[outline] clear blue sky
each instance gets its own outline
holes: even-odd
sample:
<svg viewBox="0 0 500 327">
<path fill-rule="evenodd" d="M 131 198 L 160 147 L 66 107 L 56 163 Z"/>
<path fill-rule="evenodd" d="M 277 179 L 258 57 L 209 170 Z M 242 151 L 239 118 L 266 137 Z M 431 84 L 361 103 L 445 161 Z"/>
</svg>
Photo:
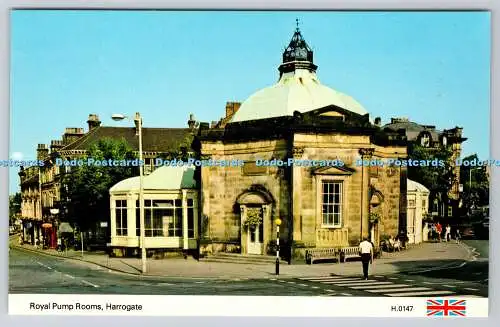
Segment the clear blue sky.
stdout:
<svg viewBox="0 0 500 327">
<path fill-rule="evenodd" d="M 11 18 L 11 131 L 10 153 L 21 152 L 24 159 L 35 159 L 36 145 L 60 138 L 66 127 L 85 127 L 89 113 L 98 113 L 104 125 L 127 126 L 109 119 L 111 113 L 143 113 L 145 127 L 185 127 L 189 113 L 194 113 L 197 119 L 203 121 L 217 120 L 224 115 L 225 101 L 243 101 L 254 92 L 277 81 L 282 52 L 294 32 L 296 18 L 300 19 L 302 32 L 309 45 L 313 47 L 315 64 L 319 66 L 318 75 L 322 83 L 354 97 L 365 107 L 372 117 L 380 116 L 384 124 L 392 117 L 407 117 L 416 122 L 435 125 L 440 129 L 462 126 L 467 140 L 462 154 L 478 153 L 481 158 L 489 158 L 490 102 L 490 13 L 484 12 L 242 12 L 96 11 L 12 11 Z M 17 191 L 19 182 L 16 168 L 10 171 L 10 192 Z"/>
</svg>

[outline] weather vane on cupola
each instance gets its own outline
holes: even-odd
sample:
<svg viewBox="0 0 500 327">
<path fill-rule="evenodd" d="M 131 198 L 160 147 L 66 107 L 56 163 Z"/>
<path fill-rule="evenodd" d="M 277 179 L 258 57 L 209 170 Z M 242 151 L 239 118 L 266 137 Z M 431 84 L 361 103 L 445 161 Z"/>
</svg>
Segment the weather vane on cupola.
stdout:
<svg viewBox="0 0 500 327">
<path fill-rule="evenodd" d="M 289 72 L 299 68 L 306 69 L 312 71 L 316 70 L 317 66 L 313 64 L 313 51 L 307 44 L 300 31 L 299 26 L 299 20 L 300 19 L 296 18 L 296 29 L 289 44 L 284 50 L 282 58 L 283 58 L 282 64 L 279 66 L 280 76 L 285 72 Z"/>
</svg>

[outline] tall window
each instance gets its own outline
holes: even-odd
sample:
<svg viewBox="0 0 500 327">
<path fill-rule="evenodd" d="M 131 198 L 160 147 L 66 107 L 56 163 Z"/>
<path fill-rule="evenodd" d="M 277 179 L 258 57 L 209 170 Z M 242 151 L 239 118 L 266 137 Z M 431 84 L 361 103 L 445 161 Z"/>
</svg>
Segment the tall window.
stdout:
<svg viewBox="0 0 500 327">
<path fill-rule="evenodd" d="M 125 200 L 116 200 L 115 214 L 116 218 L 116 235 L 121 236 L 126 236 L 127 234 L 127 201 Z"/>
<path fill-rule="evenodd" d="M 145 237 L 182 237 L 182 202 L 179 198 L 175 200 L 144 200 L 145 230 Z M 140 237 L 140 218 L 139 201 L 136 201 L 136 235 Z"/>
<path fill-rule="evenodd" d="M 188 221 L 188 238 L 193 238 L 195 237 L 194 230 L 194 207 L 194 203 L 193 199 L 187 199 L 187 203 L 188 209 L 187 207 Z"/>
<path fill-rule="evenodd" d="M 324 226 L 329 227 L 341 227 L 342 223 L 342 182 L 338 181 L 322 181 L 322 222 Z"/>
</svg>

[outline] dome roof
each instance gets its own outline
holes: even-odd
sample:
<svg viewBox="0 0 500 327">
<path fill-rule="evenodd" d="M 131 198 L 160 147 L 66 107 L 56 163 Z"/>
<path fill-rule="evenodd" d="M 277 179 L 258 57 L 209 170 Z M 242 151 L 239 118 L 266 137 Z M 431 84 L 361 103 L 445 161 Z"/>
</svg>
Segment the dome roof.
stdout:
<svg viewBox="0 0 500 327">
<path fill-rule="evenodd" d="M 258 91 L 248 98 L 241 106 L 239 110 L 235 113 L 231 122 L 235 122 L 260 119 L 283 116 L 293 116 L 293 111 L 298 111 L 302 113 L 332 105 L 363 115 L 368 113 L 361 104 L 349 96 L 321 84 L 315 73 L 304 69 L 298 69 L 293 72 L 283 74 L 277 84 Z"/>
<path fill-rule="evenodd" d="M 196 183 L 194 179 L 195 168 L 187 167 L 164 166 L 157 169 L 149 175 L 144 177 L 144 184 L 143 186 L 144 190 L 176 190 L 192 188 L 196 188 Z M 138 192 L 140 184 L 140 177 L 134 177 L 128 178 L 119 182 L 110 188 L 110 193 L 121 192 Z"/>
<path fill-rule="evenodd" d="M 426 187 L 419 183 L 409 179 L 407 179 L 407 192 L 414 192 L 429 193 L 429 191 Z"/>
<path fill-rule="evenodd" d="M 351 97 L 321 84 L 316 74 L 317 67 L 313 62 L 313 52 L 303 38 L 297 26 L 297 28 L 290 42 L 283 54 L 283 63 L 279 66 L 280 78 L 276 84 L 256 92 L 245 101 L 229 122 L 236 122 L 284 116 L 293 116 L 294 110 L 302 113 L 332 105 L 363 115 L 368 113 L 363 106 Z"/>
</svg>

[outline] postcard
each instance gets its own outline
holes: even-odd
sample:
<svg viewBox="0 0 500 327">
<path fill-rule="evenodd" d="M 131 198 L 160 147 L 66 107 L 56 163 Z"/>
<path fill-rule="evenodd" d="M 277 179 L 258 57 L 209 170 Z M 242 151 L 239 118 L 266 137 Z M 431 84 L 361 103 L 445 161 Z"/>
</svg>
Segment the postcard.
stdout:
<svg viewBox="0 0 500 327">
<path fill-rule="evenodd" d="M 489 155 L 490 75 L 490 11 L 375 11 L 191 11 L 35 10 L 11 10 L 11 116 L 10 157 L 0 163 L 9 169 L 9 313 L 16 315 L 147 315 L 375 317 L 488 317 L 489 197 L 491 168 L 500 163 Z"/>
</svg>

